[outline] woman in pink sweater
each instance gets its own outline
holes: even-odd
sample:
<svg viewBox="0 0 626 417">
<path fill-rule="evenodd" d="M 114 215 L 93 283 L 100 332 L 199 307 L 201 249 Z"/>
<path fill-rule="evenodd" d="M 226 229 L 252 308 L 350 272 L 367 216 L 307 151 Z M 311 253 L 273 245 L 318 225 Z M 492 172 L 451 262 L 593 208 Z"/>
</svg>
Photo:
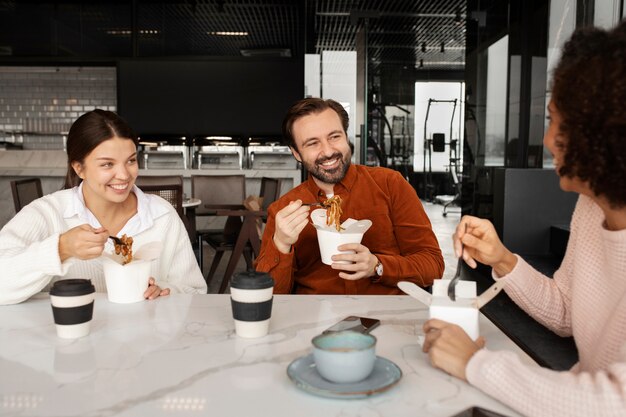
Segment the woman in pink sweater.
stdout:
<svg viewBox="0 0 626 417">
<path fill-rule="evenodd" d="M 564 47 L 563 54 L 554 74 L 552 99 L 548 107 L 550 123 L 543 143 L 552 154 L 561 189 L 581 194 L 573 215 L 567 251 L 561 266 L 552 279 L 542 275 L 503 246 L 490 222 L 465 215 L 456 230 L 454 241 L 456 253 L 461 254 L 461 243 L 465 244 L 464 259 L 474 269 L 479 262 L 492 266 L 494 279 L 506 282 L 506 293 L 526 312 L 559 335 L 574 335 L 580 360 L 570 371 L 560 372 L 524 364 L 512 352 L 487 350 L 482 339 L 473 341 L 457 326 L 434 319 L 424 323 L 426 338 L 423 348 L 435 366 L 470 383 L 527 416 L 626 416 L 626 20 L 611 31 L 588 28 L 576 32 Z"/>
</svg>

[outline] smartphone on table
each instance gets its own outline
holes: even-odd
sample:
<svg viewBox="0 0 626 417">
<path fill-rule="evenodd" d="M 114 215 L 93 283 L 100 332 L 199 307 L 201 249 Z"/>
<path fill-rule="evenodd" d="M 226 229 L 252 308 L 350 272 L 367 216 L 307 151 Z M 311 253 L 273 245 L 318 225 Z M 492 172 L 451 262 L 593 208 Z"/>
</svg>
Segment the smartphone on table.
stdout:
<svg viewBox="0 0 626 417">
<path fill-rule="evenodd" d="M 505 415 L 489 410 L 479 407 L 474 406 L 474 407 L 469 408 L 460 412 L 451 417 L 506 417 Z"/>
<path fill-rule="evenodd" d="M 348 330 L 355 331 L 362 333 L 368 333 L 375 328 L 380 324 L 380 320 L 372 318 L 353 316 L 348 316 L 339 322 L 324 331 L 323 333 L 342 331 Z"/>
</svg>

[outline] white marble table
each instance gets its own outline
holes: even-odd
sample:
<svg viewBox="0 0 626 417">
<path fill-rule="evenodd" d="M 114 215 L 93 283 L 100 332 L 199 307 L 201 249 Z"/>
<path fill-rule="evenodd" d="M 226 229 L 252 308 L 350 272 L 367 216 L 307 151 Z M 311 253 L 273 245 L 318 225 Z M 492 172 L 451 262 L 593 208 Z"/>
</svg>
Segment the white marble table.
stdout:
<svg viewBox="0 0 626 417">
<path fill-rule="evenodd" d="M 471 405 L 477 405 L 512 416 L 518 415 L 498 402 L 465 383 L 431 367 L 417 342 L 427 313 L 425 307 L 407 296 L 275 296 L 270 335 L 260 339 L 242 339 L 235 335 L 228 295 L 174 295 L 151 301 L 125 305 L 109 303 L 105 294 L 97 294 L 91 335 L 74 341 L 56 338 L 48 296 L 41 294 L 17 306 L 0 306 L 0 416 L 7 416 L 245 416 L 450 416 Z M 398 384 L 384 393 L 364 399 L 328 399 L 314 396 L 297 388 L 287 376 L 286 369 L 291 361 L 310 352 L 310 339 L 348 314 L 379 318 L 382 324 L 371 333 L 378 337 L 377 354 L 395 362 L 404 374 Z M 488 339 L 488 348 L 513 350 L 531 362 L 509 339 L 486 319 L 481 318 L 481 333 Z"/>
</svg>

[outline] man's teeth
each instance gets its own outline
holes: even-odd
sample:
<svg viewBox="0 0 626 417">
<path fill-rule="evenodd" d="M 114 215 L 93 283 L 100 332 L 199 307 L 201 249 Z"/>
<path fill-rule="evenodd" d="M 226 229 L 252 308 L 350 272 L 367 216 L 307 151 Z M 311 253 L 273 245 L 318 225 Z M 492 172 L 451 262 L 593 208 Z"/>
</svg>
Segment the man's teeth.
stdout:
<svg viewBox="0 0 626 417">
<path fill-rule="evenodd" d="M 111 187 L 117 190 L 122 190 L 126 189 L 128 185 L 126 184 L 112 184 Z"/>
<path fill-rule="evenodd" d="M 327 166 L 334 165 L 332 164 L 336 163 L 337 159 L 332 159 L 334 160 L 330 160 L 322 163 L 322 165 Z"/>
</svg>

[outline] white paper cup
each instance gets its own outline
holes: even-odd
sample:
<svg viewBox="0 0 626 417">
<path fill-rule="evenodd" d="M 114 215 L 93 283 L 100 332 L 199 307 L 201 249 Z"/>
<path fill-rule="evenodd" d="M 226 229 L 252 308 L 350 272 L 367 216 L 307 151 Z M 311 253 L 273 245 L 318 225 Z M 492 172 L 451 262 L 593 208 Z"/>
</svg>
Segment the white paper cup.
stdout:
<svg viewBox="0 0 626 417">
<path fill-rule="evenodd" d="M 107 290 L 107 295 L 110 302 L 117 303 L 131 303 L 145 301 L 144 294 L 148 286 L 150 275 L 151 262 L 142 260 L 134 260 L 124 266 L 109 258 L 103 257 L 103 267 Z"/>
<path fill-rule="evenodd" d="M 242 273 L 235 274 L 231 282 L 231 302 L 236 334 L 241 337 L 246 338 L 251 338 L 262 337 L 268 334 L 273 298 L 273 288 L 274 282 L 270 274 L 251 271 Z"/>
<path fill-rule="evenodd" d="M 340 232 L 329 230 L 325 230 L 317 229 L 318 244 L 320 249 L 321 259 L 324 264 L 330 265 L 333 263 L 332 256 L 336 254 L 345 254 L 354 253 L 354 251 L 340 251 L 336 248 L 344 244 L 353 243 L 360 243 L 363 237 L 363 233 L 352 233 Z M 335 263 L 349 263 L 345 261 L 338 261 Z"/>
<path fill-rule="evenodd" d="M 95 295 L 95 289 L 90 280 L 86 279 L 68 279 L 55 282 L 50 291 L 50 298 L 54 320 L 58 337 L 68 339 L 79 338 L 88 335 L 90 331 L 90 326 L 93 314 L 93 310 Z"/>
</svg>

